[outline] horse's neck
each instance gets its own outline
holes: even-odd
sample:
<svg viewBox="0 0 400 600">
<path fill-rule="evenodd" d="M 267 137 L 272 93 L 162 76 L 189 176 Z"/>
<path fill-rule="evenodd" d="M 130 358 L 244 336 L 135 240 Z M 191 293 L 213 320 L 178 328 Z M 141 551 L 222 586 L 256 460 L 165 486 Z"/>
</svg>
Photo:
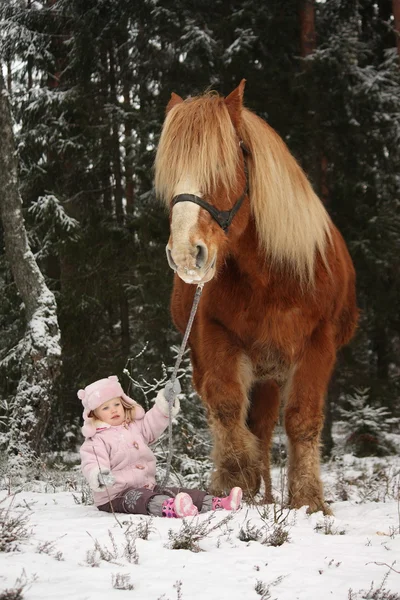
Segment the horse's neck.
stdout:
<svg viewBox="0 0 400 600">
<path fill-rule="evenodd" d="M 257 232 L 253 221 L 251 220 L 246 229 L 240 237 L 232 242 L 230 249 L 230 256 L 235 262 L 240 273 L 244 276 L 248 277 L 256 285 L 267 286 L 270 280 L 271 266 L 265 256 L 265 253 L 260 249 L 257 236 Z"/>
<path fill-rule="evenodd" d="M 285 274 L 280 267 L 269 260 L 265 253 L 260 247 L 254 222 L 250 221 L 248 226 L 242 236 L 232 243 L 230 249 L 230 257 L 235 263 L 235 271 L 237 271 L 237 276 L 245 278 L 247 283 L 257 292 L 266 291 L 273 289 L 274 294 L 279 294 L 280 292 L 284 295 L 296 293 L 300 293 L 300 284 L 298 280 L 287 273 Z"/>
</svg>

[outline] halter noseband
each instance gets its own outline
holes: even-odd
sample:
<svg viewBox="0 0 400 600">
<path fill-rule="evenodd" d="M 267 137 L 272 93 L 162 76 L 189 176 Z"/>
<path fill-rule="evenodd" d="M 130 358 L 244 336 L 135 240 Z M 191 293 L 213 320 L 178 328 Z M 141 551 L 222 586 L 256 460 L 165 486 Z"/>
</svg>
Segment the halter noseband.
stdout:
<svg viewBox="0 0 400 600">
<path fill-rule="evenodd" d="M 246 180 L 244 191 L 230 210 L 219 210 L 204 200 L 200 197 L 193 194 L 179 194 L 172 199 L 171 208 L 180 202 L 192 202 L 207 210 L 212 217 L 218 224 L 222 228 L 225 233 L 227 233 L 234 217 L 240 208 L 246 195 L 247 195 L 249 189 L 248 180 L 248 172 L 246 158 L 249 154 L 249 150 L 241 140 L 239 144 L 243 153 L 244 161 L 244 169 Z"/>
</svg>

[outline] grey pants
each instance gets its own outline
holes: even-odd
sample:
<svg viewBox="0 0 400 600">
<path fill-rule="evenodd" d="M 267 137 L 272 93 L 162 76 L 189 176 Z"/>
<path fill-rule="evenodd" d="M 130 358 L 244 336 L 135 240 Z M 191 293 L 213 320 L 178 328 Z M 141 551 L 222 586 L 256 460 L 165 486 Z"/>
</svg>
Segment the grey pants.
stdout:
<svg viewBox="0 0 400 600">
<path fill-rule="evenodd" d="M 145 488 L 131 488 L 126 490 L 120 495 L 105 504 L 97 507 L 100 511 L 122 513 L 151 515 L 156 516 L 162 516 L 162 505 L 164 501 L 176 496 L 180 492 L 184 492 L 190 495 L 193 502 L 201 513 L 212 509 L 212 496 L 203 491 L 192 489 L 171 487 L 163 488 L 157 486 L 152 490 Z"/>
</svg>

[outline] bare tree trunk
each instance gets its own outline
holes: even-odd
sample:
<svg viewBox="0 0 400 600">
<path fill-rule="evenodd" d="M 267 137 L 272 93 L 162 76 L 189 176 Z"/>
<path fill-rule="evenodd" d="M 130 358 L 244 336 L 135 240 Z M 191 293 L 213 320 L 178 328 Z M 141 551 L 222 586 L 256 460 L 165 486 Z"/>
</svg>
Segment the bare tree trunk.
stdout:
<svg viewBox="0 0 400 600">
<path fill-rule="evenodd" d="M 327 185 L 327 160 L 323 150 L 323 140 L 321 139 L 320 126 L 318 120 L 318 111 L 314 109 L 316 100 L 312 91 L 309 97 L 310 125 L 310 131 L 314 132 L 313 136 L 314 140 L 313 143 L 315 150 L 312 154 L 312 164 L 308 166 L 310 171 L 314 176 L 314 181 L 318 192 L 325 205 L 328 205 L 329 191 Z M 310 55 L 315 51 L 317 45 L 315 23 L 315 0 L 300 0 L 299 5 L 300 27 L 300 45 L 302 58 L 305 58 Z M 329 456 L 333 447 L 332 428 L 333 421 L 332 416 L 332 402 L 329 392 L 325 399 L 325 414 L 324 427 L 322 433 L 322 438 L 323 452 L 324 456 Z M 304 63 L 304 68 L 306 68 L 307 63 Z"/>
<path fill-rule="evenodd" d="M 301 0 L 300 5 L 300 15 L 301 37 L 301 55 L 305 57 L 312 53 L 316 47 L 316 40 L 314 6 L 314 0 Z"/>
<path fill-rule="evenodd" d="M 313 147 L 314 145 L 312 164 L 308 165 L 309 174 L 313 180 L 317 192 L 327 207 L 329 200 L 329 192 L 327 184 L 327 175 L 328 163 L 323 150 L 323 140 L 321 139 L 320 126 L 318 119 L 318 110 L 314 109 L 319 100 L 314 97 L 315 90 L 309 93 L 309 108 L 310 130 L 314 132 Z M 300 39 L 301 57 L 306 58 L 314 52 L 317 46 L 317 42 L 315 24 L 315 0 L 300 0 L 299 6 L 300 24 Z M 303 62 L 303 68 L 307 69 L 307 63 Z"/>
<path fill-rule="evenodd" d="M 393 11 L 394 23 L 394 28 L 396 36 L 397 48 L 398 55 L 400 61 L 400 0 L 392 0 Z"/>
<path fill-rule="evenodd" d="M 125 80 L 124 85 L 124 97 L 125 119 L 125 139 L 124 143 L 125 147 L 125 185 L 126 207 L 127 214 L 132 214 L 134 207 L 134 192 L 132 156 L 133 145 L 132 142 L 132 131 L 131 114 L 132 108 L 130 100 L 130 92 L 128 83 Z"/>
<path fill-rule="evenodd" d="M 27 63 L 27 76 L 28 80 L 27 83 L 27 88 L 29 92 L 32 89 L 33 85 L 33 58 L 31 52 L 28 56 Z M 32 0 L 27 0 L 27 9 L 31 11 L 32 5 Z"/>
<path fill-rule="evenodd" d="M 22 213 L 22 203 L 18 187 L 18 166 L 12 127 L 12 120 L 10 107 L 0 64 L 0 135 L 2 141 L 0 145 L 0 213 L 3 225 L 6 256 L 11 268 L 16 285 L 24 304 L 27 325 L 24 337 L 13 352 L 20 369 L 20 378 L 10 417 L 7 449 L 10 455 L 22 455 L 29 451 L 40 452 L 52 405 L 55 398 L 55 385 L 60 371 L 61 361 L 60 334 L 57 318 L 56 302 L 53 294 L 49 289 L 30 249 Z"/>
<path fill-rule="evenodd" d="M 124 147 L 125 151 L 124 162 L 125 188 L 126 213 L 132 215 L 134 210 L 133 151 L 132 135 L 133 131 L 131 94 L 132 82 L 132 70 L 128 67 L 129 63 L 128 43 L 129 44 L 127 29 L 121 35 L 121 42 L 118 49 L 118 58 L 120 66 L 120 77 L 122 86 L 123 94 L 124 122 Z"/>
<path fill-rule="evenodd" d="M 11 97 L 12 93 L 12 76 L 11 61 L 9 60 L 7 60 L 7 87 L 8 93 Z"/>
<path fill-rule="evenodd" d="M 122 352 L 125 357 L 129 356 L 130 348 L 130 340 L 129 317 L 129 305 L 123 285 L 122 278 L 120 278 L 119 285 L 119 301 L 120 307 L 121 329 L 121 346 Z"/>
<path fill-rule="evenodd" d="M 116 218 L 118 223 L 122 224 L 124 220 L 123 201 L 122 172 L 119 133 L 119 124 L 116 112 L 118 104 L 118 96 L 116 74 L 116 63 L 113 43 L 111 40 L 109 47 L 109 70 L 110 92 L 110 99 L 113 106 L 112 121 L 113 125 L 112 142 L 113 146 L 112 150 L 113 158 L 113 164 L 115 185 L 114 192 Z"/>
<path fill-rule="evenodd" d="M 109 64 L 107 50 L 103 45 L 100 49 L 100 58 L 102 67 L 103 75 L 100 85 L 100 92 L 102 96 L 103 118 L 100 140 L 100 180 L 103 193 L 103 204 L 105 211 L 111 215 L 113 210 L 111 182 L 110 149 L 110 145 L 111 133 L 109 129 L 109 119 L 104 108 L 109 102 L 109 91 L 108 87 L 109 81 L 108 73 L 109 69 Z"/>
</svg>

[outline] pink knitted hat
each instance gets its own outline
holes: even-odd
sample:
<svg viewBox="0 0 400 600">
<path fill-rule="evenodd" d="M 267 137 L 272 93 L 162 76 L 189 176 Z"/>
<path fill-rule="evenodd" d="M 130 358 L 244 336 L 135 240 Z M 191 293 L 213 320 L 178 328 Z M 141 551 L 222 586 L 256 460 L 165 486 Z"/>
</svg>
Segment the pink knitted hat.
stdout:
<svg viewBox="0 0 400 600">
<path fill-rule="evenodd" d="M 133 400 L 125 394 L 118 380 L 118 376 L 112 375 L 107 378 L 101 379 L 89 385 L 84 389 L 80 389 L 77 393 L 78 397 L 82 402 L 84 408 L 83 415 L 84 424 L 82 428 L 82 432 L 85 438 L 91 437 L 96 433 L 95 418 L 89 417 L 90 412 L 93 411 L 104 403 L 116 397 L 120 397 L 129 405 L 135 408 L 135 418 L 143 418 L 144 414 L 144 409 Z"/>
</svg>

